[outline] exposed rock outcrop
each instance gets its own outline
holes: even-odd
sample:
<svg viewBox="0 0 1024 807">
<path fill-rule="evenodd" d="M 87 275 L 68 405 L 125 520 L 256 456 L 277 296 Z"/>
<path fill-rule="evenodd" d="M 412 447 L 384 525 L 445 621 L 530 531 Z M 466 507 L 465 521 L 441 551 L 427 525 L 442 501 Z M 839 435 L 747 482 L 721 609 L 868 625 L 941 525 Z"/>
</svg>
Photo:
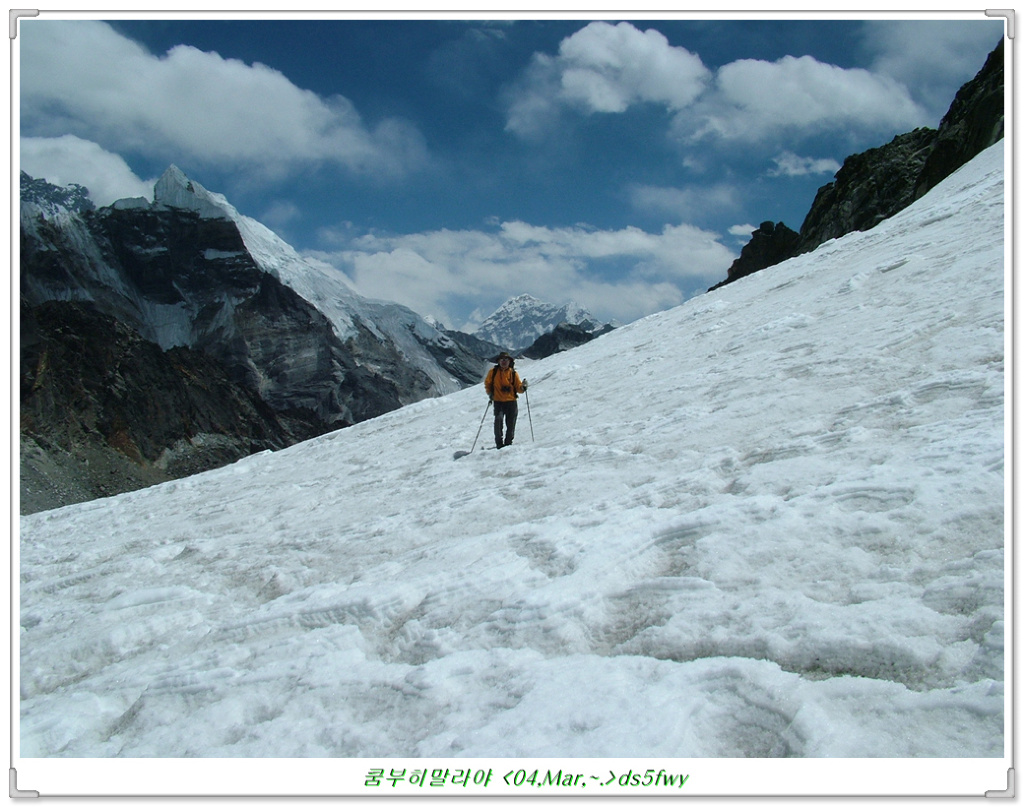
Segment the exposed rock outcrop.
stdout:
<svg viewBox="0 0 1024 807">
<path fill-rule="evenodd" d="M 820 188 L 801 227 L 798 239 L 788 257 L 810 251 L 825 242 L 851 232 L 868 230 L 903 209 L 914 201 L 916 184 L 935 142 L 936 130 L 920 128 L 906 134 L 898 135 L 889 144 L 847 157 L 836 176 L 835 181 Z"/>
<path fill-rule="evenodd" d="M 105 208 L 79 216 L 39 222 L 22 230 L 21 274 L 22 302 L 30 306 L 53 300 L 73 299 L 93 302 L 98 311 L 114 318 L 165 350 L 180 346 L 194 347 L 219 361 L 234 382 L 246 385 L 277 410 L 306 409 L 314 413 L 325 427 L 349 424 L 398 407 L 401 402 L 395 383 L 358 366 L 324 315 L 280 281 L 257 267 L 233 222 L 180 209 L 155 208 L 122 210 Z"/>
<path fill-rule="evenodd" d="M 867 230 L 902 210 L 979 153 L 1002 138 L 1004 126 L 1004 55 L 1002 39 L 975 78 L 961 87 L 938 130 L 922 128 L 896 136 L 889 144 L 847 157 L 833 182 L 820 188 L 797 235 L 783 225 L 762 224 L 730 267 L 725 280 L 711 287 L 711 291 L 758 271 L 814 249 L 827 241 L 855 231 Z"/>
<path fill-rule="evenodd" d="M 726 280 L 708 290 L 713 290 L 786 259 L 792 255 L 800 235 L 781 222 L 775 223 L 766 220 L 756 231 L 751 233 L 751 239 L 742 249 L 740 255 L 729 268 Z"/>
<path fill-rule="evenodd" d="M 541 359 L 585 344 L 613 329 L 609 324 L 596 331 L 589 330 L 585 327 L 564 322 L 559 324 L 554 330 L 541 336 L 528 348 L 521 353 L 524 357 L 535 360 Z"/>
<path fill-rule="evenodd" d="M 1004 44 L 1001 40 L 989 55 L 984 66 L 975 78 L 965 84 L 958 92 L 949 110 L 942 120 L 931 152 L 918 178 L 914 192 L 915 199 L 920 197 L 979 153 L 1004 137 Z"/>
</svg>

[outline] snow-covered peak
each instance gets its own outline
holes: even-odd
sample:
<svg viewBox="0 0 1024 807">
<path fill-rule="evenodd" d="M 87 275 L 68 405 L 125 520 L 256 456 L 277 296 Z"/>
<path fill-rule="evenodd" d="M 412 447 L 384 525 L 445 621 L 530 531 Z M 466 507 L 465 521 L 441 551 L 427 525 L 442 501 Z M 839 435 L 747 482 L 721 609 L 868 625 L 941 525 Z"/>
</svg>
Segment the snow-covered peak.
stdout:
<svg viewBox="0 0 1024 807">
<path fill-rule="evenodd" d="M 540 336 L 551 331 L 564 322 L 593 330 L 600 326 L 588 311 L 572 300 L 561 306 L 542 301 L 528 294 L 522 294 L 509 299 L 481 323 L 475 332 L 476 336 L 515 351 L 528 347 Z"/>
<path fill-rule="evenodd" d="M 302 255 L 291 245 L 258 220 L 242 214 L 221 194 L 210 191 L 184 174 L 177 166 L 171 165 L 157 183 L 154 192 L 155 204 L 195 211 L 207 218 L 222 217 L 234 222 L 248 251 L 261 270 L 275 277 L 313 305 L 332 322 L 336 333 L 343 340 L 354 338 L 363 328 L 382 342 L 393 342 L 408 361 L 423 369 L 440 392 L 447 393 L 459 388 L 458 382 L 435 362 L 424 345 L 443 342 L 442 335 L 413 312 L 397 304 L 365 298 L 358 294 L 345 274 L 325 262 Z"/>
<path fill-rule="evenodd" d="M 198 213 L 202 218 L 233 218 L 228 210 L 234 211 L 223 196 L 209 192 L 199 183 L 189 179 L 177 166 L 171 165 L 156 183 L 154 190 L 154 204 L 158 206 L 181 209 Z"/>
<path fill-rule="evenodd" d="M 157 182 L 154 191 L 154 205 L 193 211 L 205 218 L 225 218 L 234 222 L 248 251 L 261 269 L 289 286 L 320 309 L 334 324 L 339 336 L 345 338 L 353 334 L 351 303 L 354 295 L 350 284 L 342 273 L 319 264 L 315 264 L 302 257 L 290 244 L 257 220 L 240 213 L 222 194 L 210 191 L 188 176 L 175 165 L 171 165 Z"/>
<path fill-rule="evenodd" d="M 509 299 L 503 304 L 502 308 L 522 308 L 543 305 L 543 302 L 537 298 L 529 294 L 521 294 Z"/>
</svg>

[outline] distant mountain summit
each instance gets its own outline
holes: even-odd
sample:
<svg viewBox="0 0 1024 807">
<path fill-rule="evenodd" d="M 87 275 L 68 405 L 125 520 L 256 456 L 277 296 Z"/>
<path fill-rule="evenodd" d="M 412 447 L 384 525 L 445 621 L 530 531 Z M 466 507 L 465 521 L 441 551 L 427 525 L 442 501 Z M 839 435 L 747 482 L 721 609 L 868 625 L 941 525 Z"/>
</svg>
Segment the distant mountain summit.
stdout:
<svg viewBox="0 0 1024 807">
<path fill-rule="evenodd" d="M 553 331 L 563 323 L 579 327 L 588 332 L 600 329 L 605 325 L 597 321 L 589 311 L 572 301 L 560 306 L 544 302 L 528 294 L 523 294 L 508 300 L 480 324 L 473 336 L 504 347 L 509 351 L 520 352 L 530 347 L 540 337 Z"/>
</svg>

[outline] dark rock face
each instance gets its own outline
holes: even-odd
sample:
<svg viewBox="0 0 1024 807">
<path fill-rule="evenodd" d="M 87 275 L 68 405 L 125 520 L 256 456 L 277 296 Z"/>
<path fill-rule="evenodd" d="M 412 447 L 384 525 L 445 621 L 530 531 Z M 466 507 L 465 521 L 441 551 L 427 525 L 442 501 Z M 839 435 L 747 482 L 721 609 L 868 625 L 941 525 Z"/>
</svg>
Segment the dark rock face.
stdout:
<svg viewBox="0 0 1024 807">
<path fill-rule="evenodd" d="M 726 280 L 709 290 L 714 290 L 728 283 L 780 262 L 791 256 L 800 236 L 782 222 L 776 224 L 768 220 L 762 223 L 758 229 L 751 234 L 751 240 L 743 248 L 740 255 L 729 268 Z"/>
<path fill-rule="evenodd" d="M 905 208 L 979 153 L 1004 137 L 1004 101 L 1003 90 L 1004 56 L 1002 39 L 977 76 L 960 89 L 938 130 L 922 128 L 897 136 L 889 144 L 847 157 L 833 182 L 820 188 L 796 238 L 789 228 L 780 235 L 781 225 L 762 224 L 728 271 L 726 280 L 708 290 L 713 290 L 760 270 L 815 249 L 823 243 L 851 232 L 868 230 Z"/>
<path fill-rule="evenodd" d="M 256 264 L 233 220 L 190 210 L 144 203 L 93 209 L 76 189 L 58 189 L 23 175 L 20 279 L 22 316 L 22 493 L 25 512 L 121 492 L 225 464 L 258 450 L 274 449 L 387 412 L 436 392 L 435 382 L 393 343 L 360 321 L 343 343 L 322 311 Z M 466 355 L 452 343 L 452 364 Z M 475 384 L 479 371 L 459 366 Z"/>
<path fill-rule="evenodd" d="M 444 334 L 453 341 L 457 343 L 473 355 L 481 358 L 484 362 L 484 372 L 478 380 L 482 380 L 486 372 L 490 357 L 495 356 L 505 348 L 494 343 L 463 332 L 445 329 Z"/>
<path fill-rule="evenodd" d="M 533 344 L 522 353 L 524 357 L 535 360 L 540 359 L 580 346 L 613 329 L 610 325 L 596 331 L 592 331 L 581 325 L 576 325 L 565 322 L 560 324 L 552 331 L 539 337 Z"/>
<path fill-rule="evenodd" d="M 192 346 L 220 362 L 232 380 L 256 392 L 275 409 L 305 409 L 315 413 L 325 426 L 352 423 L 402 405 L 394 382 L 357 368 L 352 355 L 335 335 L 330 323 L 317 309 L 271 275 L 260 270 L 246 250 L 235 223 L 223 218 L 204 218 L 188 210 L 104 209 L 53 226 L 43 221 L 34 232 L 22 230 L 22 301 L 30 305 L 61 299 L 91 300 L 98 310 L 122 322 L 165 350 L 178 346 Z M 372 394 L 360 395 L 363 386 L 373 387 Z"/>
<path fill-rule="evenodd" d="M 254 393 L 231 380 L 221 363 L 201 352 L 179 346 L 168 351 L 140 337 L 132 328 L 85 302 L 48 302 L 35 306 L 21 305 L 20 360 L 21 471 L 22 513 L 109 495 L 216 467 L 262 450 L 278 449 L 323 432 L 327 427 L 312 411 L 276 411 Z"/>
<path fill-rule="evenodd" d="M 851 232 L 868 230 L 903 209 L 915 200 L 915 186 L 935 142 L 936 130 L 922 128 L 897 136 L 889 144 L 847 157 L 834 182 L 820 188 L 800 231 L 798 242 L 790 256 L 810 251 L 825 242 Z"/>
<path fill-rule="evenodd" d="M 959 90 L 950 108 L 941 122 L 934 146 L 918 178 L 914 194 L 916 200 L 979 153 L 1004 137 L 1004 44 L 1001 39 L 998 46 L 991 52 L 979 74 Z"/>
</svg>

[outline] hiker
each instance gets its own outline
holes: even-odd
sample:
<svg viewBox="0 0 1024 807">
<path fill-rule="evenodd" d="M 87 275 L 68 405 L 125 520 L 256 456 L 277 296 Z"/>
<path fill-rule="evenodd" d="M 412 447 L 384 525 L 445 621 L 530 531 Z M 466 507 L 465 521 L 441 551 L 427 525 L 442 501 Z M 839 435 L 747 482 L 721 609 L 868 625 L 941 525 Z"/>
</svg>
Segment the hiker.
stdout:
<svg viewBox="0 0 1024 807">
<path fill-rule="evenodd" d="M 494 407 L 494 436 L 497 449 L 513 444 L 515 429 L 518 412 L 517 396 L 528 388 L 527 381 L 520 379 L 514 367 L 514 360 L 506 351 L 498 355 L 496 366 L 490 369 L 485 380 L 485 389 Z"/>
</svg>

